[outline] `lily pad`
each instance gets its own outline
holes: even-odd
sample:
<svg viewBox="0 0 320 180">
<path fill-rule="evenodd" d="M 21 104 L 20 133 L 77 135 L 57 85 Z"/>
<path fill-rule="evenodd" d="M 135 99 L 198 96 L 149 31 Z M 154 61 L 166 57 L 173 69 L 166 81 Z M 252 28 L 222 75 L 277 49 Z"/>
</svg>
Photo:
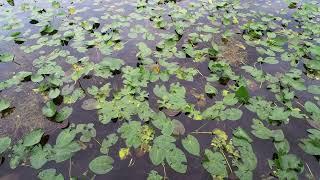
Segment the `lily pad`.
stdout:
<svg viewBox="0 0 320 180">
<path fill-rule="evenodd" d="M 47 117 L 53 117 L 56 113 L 57 109 L 55 103 L 54 105 L 53 101 L 50 101 L 46 103 L 46 104 L 42 109 L 42 113 Z"/>
<path fill-rule="evenodd" d="M 6 151 L 9 146 L 10 146 L 11 142 L 11 138 L 7 137 L 4 137 L 0 138 L 0 155 L 5 151 Z"/>
<path fill-rule="evenodd" d="M 38 129 L 34 130 L 25 136 L 24 136 L 23 140 L 23 144 L 25 147 L 29 147 L 34 145 L 40 142 L 41 139 L 44 133 L 45 132 L 41 129 Z"/>
<path fill-rule="evenodd" d="M 198 141 L 194 136 L 190 135 L 189 135 L 184 139 L 182 140 L 182 144 L 185 149 L 191 154 L 196 155 L 194 156 L 199 156 L 200 154 L 200 145 Z"/>
<path fill-rule="evenodd" d="M 10 106 L 10 102 L 2 99 L 0 99 L 0 112 L 9 108 Z"/>
<path fill-rule="evenodd" d="M 114 161 L 111 157 L 104 155 L 102 156 L 97 157 L 90 162 L 89 165 L 90 170 L 96 174 L 100 174 L 99 175 L 108 173 L 110 171 L 113 169 L 113 165 L 112 165 Z"/>
<path fill-rule="evenodd" d="M 9 53 L 3 53 L 5 54 L 0 54 L 0 62 L 10 62 L 14 60 L 14 55 L 13 55 Z"/>
</svg>

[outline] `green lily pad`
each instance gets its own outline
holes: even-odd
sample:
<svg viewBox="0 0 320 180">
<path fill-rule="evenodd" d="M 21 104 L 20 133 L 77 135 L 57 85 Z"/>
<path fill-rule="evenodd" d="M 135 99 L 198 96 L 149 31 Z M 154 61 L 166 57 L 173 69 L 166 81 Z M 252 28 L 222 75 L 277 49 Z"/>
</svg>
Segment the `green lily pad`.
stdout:
<svg viewBox="0 0 320 180">
<path fill-rule="evenodd" d="M 0 112 L 9 108 L 10 106 L 10 102 L 2 99 L 0 99 Z"/>
<path fill-rule="evenodd" d="M 14 60 L 14 55 L 13 55 L 9 53 L 3 53 L 5 54 L 0 54 L 0 62 L 10 62 Z"/>
<path fill-rule="evenodd" d="M 200 145 L 198 141 L 194 136 L 190 135 L 189 135 L 184 139 L 182 139 L 182 144 L 185 149 L 191 154 L 196 155 L 194 156 L 199 156 L 200 154 Z"/>
<path fill-rule="evenodd" d="M 46 103 L 46 104 L 42 109 L 42 113 L 47 117 L 53 117 L 56 113 L 57 109 L 55 103 L 54 105 L 53 101 L 50 101 Z"/>
<path fill-rule="evenodd" d="M 111 157 L 104 155 L 102 156 L 97 157 L 90 162 L 89 165 L 90 170 L 96 174 L 100 174 L 99 175 L 108 173 L 110 171 L 113 169 L 113 165 L 112 165 L 114 161 Z"/>
<path fill-rule="evenodd" d="M 7 137 L 3 137 L 1 138 L 0 139 L 0 155 L 7 150 L 11 143 L 11 138 Z"/>
<path fill-rule="evenodd" d="M 25 147 L 29 147 L 34 145 L 40 142 L 41 139 L 44 133 L 45 132 L 41 129 L 38 129 L 34 130 L 25 136 L 24 136 L 23 140 L 23 144 Z"/>
</svg>

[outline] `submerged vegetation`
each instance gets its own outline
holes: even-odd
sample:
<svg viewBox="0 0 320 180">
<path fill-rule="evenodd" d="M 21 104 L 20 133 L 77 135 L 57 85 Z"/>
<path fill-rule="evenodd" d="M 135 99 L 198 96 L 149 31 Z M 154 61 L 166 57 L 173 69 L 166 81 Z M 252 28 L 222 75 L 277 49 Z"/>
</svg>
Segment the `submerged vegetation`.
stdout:
<svg viewBox="0 0 320 180">
<path fill-rule="evenodd" d="M 25 0 L 8 0 L 0 3 L 0 109 L 1 113 L 0 126 L 0 177 L 16 173 L 27 177 L 45 180 L 82 179 L 92 179 L 96 178 L 119 179 L 133 178 L 153 180 L 189 178 L 194 179 L 316 179 L 320 178 L 320 18 L 320 4 L 316 1 L 285 0 L 281 1 L 203 0 L 168 1 L 164 0 L 128 0 L 124 1 L 100 0 L 60 0 L 31 1 Z"/>
</svg>

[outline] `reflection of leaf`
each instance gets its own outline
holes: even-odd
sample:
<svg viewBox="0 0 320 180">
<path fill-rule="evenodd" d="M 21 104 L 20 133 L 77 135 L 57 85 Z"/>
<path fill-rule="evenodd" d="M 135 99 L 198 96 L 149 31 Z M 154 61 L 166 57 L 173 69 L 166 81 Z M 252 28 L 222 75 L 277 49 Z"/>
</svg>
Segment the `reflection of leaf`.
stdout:
<svg viewBox="0 0 320 180">
<path fill-rule="evenodd" d="M 176 135 L 183 135 L 185 132 L 185 128 L 183 124 L 179 121 L 177 120 L 172 120 L 174 127 L 173 134 Z"/>
<path fill-rule="evenodd" d="M 200 145 L 198 141 L 194 136 L 190 135 L 189 135 L 184 139 L 182 140 L 182 144 L 185 149 L 191 154 L 196 155 L 194 156 L 199 156 L 200 154 Z"/>
<path fill-rule="evenodd" d="M 83 100 L 82 106 L 81 104 L 82 109 L 87 110 L 92 110 L 97 109 L 97 106 L 98 104 L 96 99 L 90 98 L 92 99 L 88 99 L 84 101 Z"/>
<path fill-rule="evenodd" d="M 112 170 L 113 166 L 112 165 L 114 161 L 111 157 L 105 155 L 97 157 L 90 162 L 89 166 L 90 170 L 96 174 L 105 174 Z"/>
</svg>

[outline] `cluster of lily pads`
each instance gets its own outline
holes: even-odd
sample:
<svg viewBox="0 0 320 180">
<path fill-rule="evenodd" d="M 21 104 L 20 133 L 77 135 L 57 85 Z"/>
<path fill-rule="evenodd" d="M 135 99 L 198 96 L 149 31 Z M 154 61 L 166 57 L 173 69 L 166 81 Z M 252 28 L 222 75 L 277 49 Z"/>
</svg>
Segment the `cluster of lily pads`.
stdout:
<svg viewBox="0 0 320 180">
<path fill-rule="evenodd" d="M 110 2 L 95 0 L 89 3 L 85 0 L 30 2 L 16 2 L 8 0 L 0 5 L 1 43 L 7 43 L 17 47 L 25 54 L 36 57 L 30 61 L 19 62 L 15 52 L 0 48 L 0 66 L 15 65 L 19 71 L 3 75 L 0 85 L 0 93 L 4 94 L 19 87 L 23 89 L 25 83 L 32 82 L 33 91 L 42 96 L 42 115 L 62 127 L 57 134 L 50 134 L 50 144 L 46 139 L 49 133 L 39 126 L 19 138 L 1 134 L 0 143 L 0 153 L 12 169 L 27 166 L 36 170 L 40 180 L 59 180 L 66 179 L 59 169 L 45 168 L 48 162 L 65 163 L 81 151 L 90 151 L 91 143 L 99 144 L 99 154 L 85 165 L 94 175 L 104 175 L 112 170 L 117 160 L 128 161 L 131 168 L 134 160 L 146 157 L 154 168 L 145 178 L 152 180 L 168 179 L 166 168 L 182 174 L 187 173 L 191 168 L 188 157 L 193 156 L 201 159 L 201 165 L 212 179 L 253 179 L 260 178 L 297 179 L 302 178 L 315 179 L 319 178 L 320 136 L 320 2 L 301 2 L 297 0 L 287 0 L 279 4 L 285 7 L 270 13 L 253 10 L 254 5 L 238 0 L 206 0 L 194 1 L 146 0 Z M 274 146 L 268 148 L 275 153 L 267 162 L 269 167 L 263 175 L 255 172 L 258 165 L 266 160 L 259 157 L 254 145 L 256 141 L 272 142 Z M 286 127 L 293 121 L 303 121 L 308 129 L 296 129 L 304 135 L 294 145 L 286 136 Z M 73 116 L 81 111 L 74 106 L 80 104 L 88 113 L 95 112 L 98 118 L 89 123 L 74 120 Z M 209 131 L 201 130 L 215 121 L 238 125 L 233 130 L 214 128 Z M 20 105 L 11 103 L 9 98 L 0 98 L 0 110 L 4 119 L 8 115 L 7 110 Z M 313 169 L 299 156 L 290 150 L 290 146 L 303 150 L 306 156 L 314 156 Z M 119 124 L 114 132 L 104 132 L 104 138 L 98 140 L 96 127 L 108 127 L 113 123 Z M 189 127 L 184 127 L 187 121 L 206 121 L 205 126 L 192 127 L 195 131 L 188 131 Z M 115 145 L 122 142 L 122 146 L 117 150 L 118 157 L 111 157 L 110 152 Z M 198 140 L 198 136 L 206 136 L 211 145 L 205 146 Z M 227 57 L 228 49 L 237 48 L 235 56 Z M 250 127 L 242 126 L 242 122 L 249 123 Z M 70 179 L 78 178 L 69 173 Z M 255 56 L 250 55 L 249 51 L 254 51 Z M 164 171 L 155 170 L 163 167 Z"/>
</svg>

